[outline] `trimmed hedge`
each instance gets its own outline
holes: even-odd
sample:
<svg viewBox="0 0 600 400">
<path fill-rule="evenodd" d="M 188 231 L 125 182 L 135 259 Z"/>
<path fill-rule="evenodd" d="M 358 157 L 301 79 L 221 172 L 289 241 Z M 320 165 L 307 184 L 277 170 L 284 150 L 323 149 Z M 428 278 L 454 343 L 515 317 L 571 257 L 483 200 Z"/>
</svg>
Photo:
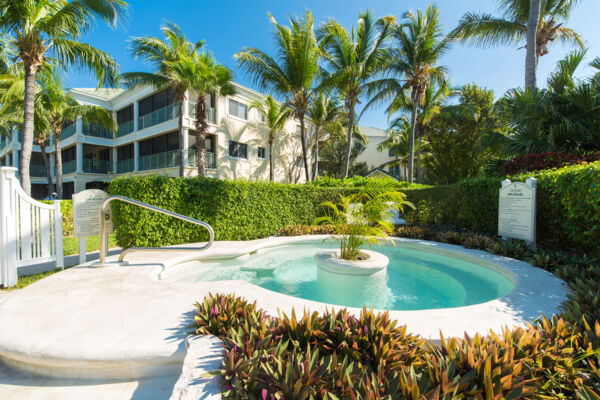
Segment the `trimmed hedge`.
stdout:
<svg viewBox="0 0 600 400">
<path fill-rule="evenodd" d="M 596 253 L 600 252 L 600 162 L 569 166 L 564 168 L 532 172 L 507 177 L 513 181 L 523 181 L 532 175 L 538 180 L 537 221 L 537 241 L 541 244 L 548 246 L 559 244 L 561 248 Z M 405 218 L 409 224 L 420 225 L 442 225 L 456 227 L 494 235 L 497 233 L 498 192 L 501 185 L 501 178 L 481 178 L 448 185 L 416 190 L 406 189 L 407 198 L 416 205 L 416 210 L 407 209 Z"/>
<path fill-rule="evenodd" d="M 357 189 L 324 188 L 305 185 L 289 185 L 263 182 L 227 181 L 210 178 L 173 178 L 157 175 L 118 179 L 112 181 L 108 189 L 110 194 L 118 194 L 207 222 L 214 228 L 216 240 L 249 240 L 266 237 L 277 234 L 280 229 L 286 226 L 311 224 L 317 216 L 320 203 L 327 200 L 335 200 L 343 193 L 348 193 Z M 117 241 L 121 247 L 142 246 L 160 246 L 203 241 L 207 240 L 208 235 L 205 229 L 173 218 L 120 202 L 112 202 Z"/>
</svg>

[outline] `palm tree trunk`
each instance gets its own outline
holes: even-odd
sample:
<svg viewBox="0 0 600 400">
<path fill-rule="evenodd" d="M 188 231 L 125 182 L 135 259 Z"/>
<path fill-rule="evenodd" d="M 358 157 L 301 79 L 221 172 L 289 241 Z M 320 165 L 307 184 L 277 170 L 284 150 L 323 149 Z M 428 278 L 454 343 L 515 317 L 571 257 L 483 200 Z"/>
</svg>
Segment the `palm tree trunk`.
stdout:
<svg viewBox="0 0 600 400">
<path fill-rule="evenodd" d="M 186 150 L 184 146 L 184 141 L 183 118 L 183 108 L 184 98 L 179 98 L 179 113 L 178 122 L 179 144 L 179 159 L 180 157 L 179 166 L 179 176 L 182 177 L 184 176 L 185 160 L 184 155 Z"/>
<path fill-rule="evenodd" d="M 273 156 L 273 133 L 272 131 L 268 142 L 269 148 L 269 178 L 272 183 L 274 180 Z"/>
<path fill-rule="evenodd" d="M 48 196 L 49 196 L 54 192 L 52 176 L 51 175 L 51 169 L 50 164 L 47 153 L 46 152 L 45 146 L 45 142 L 43 143 L 39 143 L 39 145 L 46 172 L 48 184 Z"/>
<path fill-rule="evenodd" d="M 416 177 L 417 183 L 421 183 L 421 155 L 422 137 L 422 133 L 420 129 L 419 132 L 418 138 L 417 157 L 417 170 Z"/>
<path fill-rule="evenodd" d="M 348 176 L 350 163 L 350 159 L 352 146 L 353 131 L 355 114 L 354 102 L 350 102 L 348 108 L 348 123 L 347 142 L 346 155 L 344 171 L 343 179 L 346 179 Z"/>
<path fill-rule="evenodd" d="M 536 53 L 537 43 L 537 32 L 541 9 L 541 0 L 530 0 L 530 5 L 529 18 L 527 24 L 526 62 L 525 73 L 525 88 L 533 91 L 536 87 L 536 77 L 537 57 Z"/>
<path fill-rule="evenodd" d="M 60 139 L 61 130 L 57 129 L 54 133 L 55 141 L 55 152 L 56 174 L 56 187 L 57 199 L 62 199 L 63 195 L 62 178 L 63 171 L 62 166 L 62 157 Z"/>
<path fill-rule="evenodd" d="M 300 120 L 300 133 L 303 158 L 305 173 L 306 182 L 310 182 L 310 176 L 308 166 L 307 148 L 306 147 L 305 117 L 304 113 L 301 113 L 299 118 Z"/>
<path fill-rule="evenodd" d="M 206 132 L 208 128 L 207 119 L 207 109 L 204 94 L 199 94 L 196 109 L 196 146 L 197 164 L 198 176 L 205 176 L 205 161 L 206 139 Z"/>
<path fill-rule="evenodd" d="M 25 67 L 24 109 L 23 128 L 23 138 L 22 149 L 20 157 L 20 173 L 21 185 L 26 194 L 31 195 L 31 185 L 29 168 L 32 150 L 34 133 L 34 111 L 35 83 L 36 67 L 30 64 L 26 64 Z"/>
<path fill-rule="evenodd" d="M 314 154 L 315 160 L 313 170 L 313 182 L 318 176 L 318 166 L 319 161 L 318 157 L 319 147 L 319 138 L 320 130 L 318 126 L 315 126 L 315 135 Z"/>
<path fill-rule="evenodd" d="M 417 125 L 417 118 L 418 98 L 417 94 L 416 89 L 413 89 L 411 98 L 413 106 L 411 120 L 411 132 L 409 142 L 409 149 L 408 172 L 408 179 L 409 183 L 414 183 L 414 147 Z"/>
</svg>

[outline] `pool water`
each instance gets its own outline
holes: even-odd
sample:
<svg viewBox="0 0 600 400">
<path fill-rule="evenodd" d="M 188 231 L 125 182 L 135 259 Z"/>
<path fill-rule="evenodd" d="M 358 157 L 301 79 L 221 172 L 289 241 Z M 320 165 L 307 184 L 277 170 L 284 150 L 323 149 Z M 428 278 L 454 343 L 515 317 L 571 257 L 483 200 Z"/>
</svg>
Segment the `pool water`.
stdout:
<svg viewBox="0 0 600 400">
<path fill-rule="evenodd" d="M 386 272 L 370 276 L 350 276 L 334 274 L 318 269 L 313 257 L 316 251 L 337 247 L 333 240 L 323 243 L 319 241 L 285 245 L 262 250 L 254 254 L 226 260 L 196 262 L 177 273 L 177 280 L 200 281 L 243 280 L 270 290 L 309 300 L 350 307 L 372 307 L 376 309 L 403 310 L 414 310 L 458 307 L 481 303 L 507 295 L 515 286 L 506 276 L 485 266 L 455 258 L 409 247 L 385 245 L 372 248 L 389 257 L 390 261 Z"/>
</svg>

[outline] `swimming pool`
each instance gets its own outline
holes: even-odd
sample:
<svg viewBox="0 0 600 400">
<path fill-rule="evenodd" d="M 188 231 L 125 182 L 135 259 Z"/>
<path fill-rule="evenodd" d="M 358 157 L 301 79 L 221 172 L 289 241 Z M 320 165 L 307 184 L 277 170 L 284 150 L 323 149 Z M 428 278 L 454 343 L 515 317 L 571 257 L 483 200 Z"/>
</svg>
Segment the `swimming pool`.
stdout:
<svg viewBox="0 0 600 400">
<path fill-rule="evenodd" d="M 515 285 L 509 273 L 498 267 L 471 259 L 436 252 L 424 246 L 391 245 L 379 246 L 373 248 L 389 257 L 390 261 L 386 272 L 370 276 L 351 276 L 334 274 L 318 269 L 313 256 L 317 251 L 337 247 L 334 241 L 306 241 L 267 248 L 235 258 L 192 261 L 182 264 L 168 280 L 191 282 L 242 280 L 269 290 L 309 300 L 346 307 L 372 307 L 376 309 L 399 310 L 416 310 L 450 308 L 479 304 L 505 296 L 513 290 Z"/>
</svg>

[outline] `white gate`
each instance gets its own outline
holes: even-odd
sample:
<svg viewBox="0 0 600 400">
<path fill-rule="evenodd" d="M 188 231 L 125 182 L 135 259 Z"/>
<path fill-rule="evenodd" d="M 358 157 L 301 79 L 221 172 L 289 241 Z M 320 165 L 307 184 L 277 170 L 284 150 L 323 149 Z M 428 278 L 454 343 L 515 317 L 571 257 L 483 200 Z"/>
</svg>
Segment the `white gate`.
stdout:
<svg viewBox="0 0 600 400">
<path fill-rule="evenodd" d="M 52 205 L 42 203 L 35 200 L 25 193 L 15 175 L 17 168 L 3 167 L 0 170 L 0 286 L 9 287 L 14 286 L 18 281 L 17 268 L 24 266 L 46 262 L 56 262 L 56 268 L 64 268 L 62 232 L 62 218 L 59 201 L 55 201 Z"/>
</svg>

